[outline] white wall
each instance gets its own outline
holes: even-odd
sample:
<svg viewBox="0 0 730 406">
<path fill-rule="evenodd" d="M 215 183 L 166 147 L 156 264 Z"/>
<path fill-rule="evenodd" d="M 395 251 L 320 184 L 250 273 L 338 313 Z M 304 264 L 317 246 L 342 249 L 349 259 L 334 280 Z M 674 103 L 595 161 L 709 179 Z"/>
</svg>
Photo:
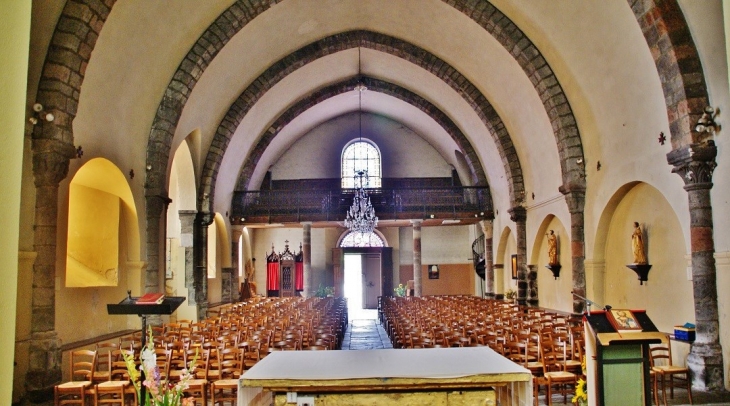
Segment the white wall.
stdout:
<svg viewBox="0 0 730 406">
<path fill-rule="evenodd" d="M 294 143 L 271 169 L 273 179 L 292 179 L 337 178 L 341 177 L 340 160 L 342 150 L 347 143 L 359 137 L 358 126 L 358 113 L 352 113 L 333 119 L 318 126 Z M 451 168 L 437 151 L 412 130 L 399 123 L 381 116 L 363 113 L 362 118 L 362 136 L 374 142 L 381 151 L 382 177 L 451 177 Z"/>
</svg>

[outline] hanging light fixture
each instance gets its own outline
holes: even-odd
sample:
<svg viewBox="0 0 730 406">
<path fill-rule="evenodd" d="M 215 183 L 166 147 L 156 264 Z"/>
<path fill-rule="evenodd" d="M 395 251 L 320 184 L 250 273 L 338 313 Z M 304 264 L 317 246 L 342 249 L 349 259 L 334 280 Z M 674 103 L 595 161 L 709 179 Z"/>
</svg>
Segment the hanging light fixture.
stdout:
<svg viewBox="0 0 730 406">
<path fill-rule="evenodd" d="M 355 174 L 356 188 L 352 205 L 347 212 L 346 218 L 344 222 L 345 225 L 350 231 L 365 234 L 371 233 L 377 225 L 378 221 L 375 211 L 367 194 L 364 188 L 368 183 L 368 177 L 366 168 L 359 170 L 354 168 Z M 359 110 L 359 138 L 362 142 L 362 94 L 367 88 L 362 82 L 360 74 L 360 48 L 358 48 L 358 82 L 354 89 L 358 92 Z"/>
</svg>

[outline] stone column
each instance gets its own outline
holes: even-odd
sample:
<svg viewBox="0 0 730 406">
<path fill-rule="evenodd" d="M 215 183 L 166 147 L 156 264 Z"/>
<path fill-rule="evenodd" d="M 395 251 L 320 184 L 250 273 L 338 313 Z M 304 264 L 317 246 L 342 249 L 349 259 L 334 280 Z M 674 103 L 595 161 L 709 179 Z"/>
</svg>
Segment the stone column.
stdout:
<svg viewBox="0 0 730 406">
<path fill-rule="evenodd" d="M 422 281 L 421 276 L 422 266 L 421 243 L 421 230 L 422 220 L 411 220 L 413 227 L 413 260 L 414 282 L 414 296 L 418 297 L 422 296 Z"/>
<path fill-rule="evenodd" d="M 303 241 L 302 245 L 303 263 L 303 296 L 308 298 L 314 296 L 313 287 L 313 279 L 311 263 L 311 222 L 303 222 Z"/>
<path fill-rule="evenodd" d="M 194 241 L 193 241 L 195 217 L 198 212 L 195 210 L 181 210 L 178 212 L 181 225 L 180 240 L 180 244 L 184 249 L 185 284 L 188 294 L 187 300 L 189 305 L 196 305 L 194 281 Z"/>
<path fill-rule="evenodd" d="M 724 386 L 724 378 L 722 350 L 719 338 L 719 319 L 716 265 L 714 257 L 713 222 L 710 192 L 713 185 L 712 176 L 716 163 L 717 148 L 711 139 L 701 143 L 693 144 L 674 150 L 667 155 L 669 164 L 674 166 L 672 171 L 680 175 L 685 184 L 684 188 L 688 193 L 690 217 L 690 233 L 693 289 L 696 332 L 696 339 L 692 346 L 686 362 L 693 375 L 693 387 L 702 390 L 722 390 Z"/>
<path fill-rule="evenodd" d="M 526 277 L 527 283 L 527 296 L 526 300 L 528 305 L 532 306 L 537 307 L 539 303 L 538 294 L 537 266 L 538 265 L 526 265 L 527 269 L 527 273 Z"/>
<path fill-rule="evenodd" d="M 488 299 L 495 299 L 494 280 L 493 247 L 493 220 L 482 220 L 481 224 L 485 237 L 485 253 L 484 257 L 485 261 L 485 285 L 486 283 L 485 296 Z"/>
<path fill-rule="evenodd" d="M 239 250 L 239 245 L 243 230 L 243 225 L 231 225 L 232 233 L 232 262 L 234 270 L 232 276 L 232 284 L 233 288 L 232 293 L 232 302 L 236 302 L 240 301 L 240 288 L 241 282 L 245 277 L 245 266 L 242 262 L 242 254 Z"/>
<path fill-rule="evenodd" d="M 194 266 L 193 284 L 194 288 L 195 301 L 197 308 L 198 320 L 204 320 L 207 316 L 208 301 L 207 282 L 207 271 L 208 259 L 207 255 L 208 235 L 208 226 L 213 223 L 214 214 L 203 212 L 197 212 L 194 222 L 194 246 L 193 248 Z"/>
<path fill-rule="evenodd" d="M 233 303 L 233 274 L 236 268 L 232 267 L 224 267 L 221 271 L 221 301 L 225 303 Z"/>
<path fill-rule="evenodd" d="M 35 138 L 33 142 L 33 168 L 36 190 L 36 197 L 34 235 L 34 245 L 37 256 L 33 269 L 31 316 L 31 336 L 29 346 L 29 364 L 25 384 L 28 396 L 32 402 L 39 401 L 52 394 L 53 386 L 61 380 L 61 360 L 60 343 L 55 327 L 55 293 L 57 250 L 57 227 L 58 191 L 59 183 L 68 175 L 69 161 L 74 153 L 73 145 L 54 139 Z M 49 123 L 44 123 L 43 126 L 53 126 Z"/>
<path fill-rule="evenodd" d="M 526 209 L 521 206 L 517 206 L 508 210 L 511 220 L 516 223 L 517 267 L 518 278 L 517 287 L 517 300 L 518 304 L 523 305 L 527 304 L 527 274 L 528 272 L 526 266 Z"/>
<path fill-rule="evenodd" d="M 164 251 L 165 246 L 164 235 L 167 207 L 171 201 L 168 196 L 161 192 L 157 194 L 150 194 L 145 197 L 147 218 L 146 230 L 147 262 L 147 269 L 144 279 L 144 293 L 163 292 L 163 286 L 160 282 L 164 280 L 165 259 L 164 255 L 159 254 Z M 148 324 L 157 324 L 158 317 L 151 315 L 148 319 Z"/>
<path fill-rule="evenodd" d="M 571 226 L 572 290 L 577 294 L 584 297 L 586 296 L 586 289 L 584 239 L 584 215 L 585 193 L 585 187 L 575 185 L 571 187 L 560 186 L 560 190 L 565 196 L 569 211 L 571 215 Z M 584 312 L 585 308 L 585 302 L 573 295 L 573 314 L 580 314 Z"/>
</svg>

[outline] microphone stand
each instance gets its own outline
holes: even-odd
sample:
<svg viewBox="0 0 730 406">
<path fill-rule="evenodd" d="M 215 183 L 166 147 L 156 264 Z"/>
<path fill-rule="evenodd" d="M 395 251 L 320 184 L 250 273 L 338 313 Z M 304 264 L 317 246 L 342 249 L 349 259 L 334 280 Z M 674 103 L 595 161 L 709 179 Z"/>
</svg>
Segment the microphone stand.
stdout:
<svg viewBox="0 0 730 406">
<path fill-rule="evenodd" d="M 598 303 L 592 301 L 578 294 L 571 290 L 571 294 L 576 297 L 586 302 L 586 310 L 585 314 L 590 314 L 590 307 L 593 305 L 597 307 L 601 307 Z M 609 305 L 602 306 L 602 310 L 608 311 L 613 307 Z"/>
</svg>

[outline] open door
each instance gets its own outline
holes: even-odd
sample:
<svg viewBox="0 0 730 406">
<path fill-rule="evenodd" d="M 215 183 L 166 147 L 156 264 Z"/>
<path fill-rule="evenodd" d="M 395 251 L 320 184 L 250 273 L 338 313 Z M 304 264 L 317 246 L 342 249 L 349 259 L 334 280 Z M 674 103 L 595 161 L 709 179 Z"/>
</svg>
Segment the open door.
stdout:
<svg viewBox="0 0 730 406">
<path fill-rule="evenodd" d="M 377 299 L 382 291 L 381 264 L 381 252 L 376 253 L 367 253 L 362 256 L 363 270 L 363 309 L 377 309 Z"/>
<path fill-rule="evenodd" d="M 392 247 L 348 247 L 346 248 L 333 248 L 332 253 L 335 293 L 336 296 L 345 296 L 345 271 L 344 266 L 345 262 L 344 257 L 345 254 L 358 254 L 363 257 L 362 264 L 362 272 L 363 308 L 368 308 L 377 309 L 377 296 L 393 296 L 393 251 Z"/>
</svg>

